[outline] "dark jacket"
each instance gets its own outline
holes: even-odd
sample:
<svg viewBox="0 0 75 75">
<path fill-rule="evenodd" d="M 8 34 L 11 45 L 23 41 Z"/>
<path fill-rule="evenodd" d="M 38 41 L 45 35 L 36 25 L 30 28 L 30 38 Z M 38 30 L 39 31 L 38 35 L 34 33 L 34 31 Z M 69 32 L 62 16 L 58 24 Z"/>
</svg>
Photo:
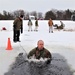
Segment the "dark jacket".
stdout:
<svg viewBox="0 0 75 75">
<path fill-rule="evenodd" d="M 38 26 L 38 20 L 35 21 L 35 26 Z"/>
<path fill-rule="evenodd" d="M 13 26 L 15 30 L 21 30 L 19 29 L 23 28 L 23 22 L 22 21 L 19 17 L 15 19 L 13 23 Z"/>
<path fill-rule="evenodd" d="M 35 55 L 36 60 L 37 59 L 40 59 L 41 57 L 44 58 L 52 58 L 51 54 L 48 50 L 44 48 L 41 50 L 37 49 L 39 48 L 37 47 L 33 49 L 29 52 L 28 57 L 29 58 L 34 55 Z"/>
</svg>

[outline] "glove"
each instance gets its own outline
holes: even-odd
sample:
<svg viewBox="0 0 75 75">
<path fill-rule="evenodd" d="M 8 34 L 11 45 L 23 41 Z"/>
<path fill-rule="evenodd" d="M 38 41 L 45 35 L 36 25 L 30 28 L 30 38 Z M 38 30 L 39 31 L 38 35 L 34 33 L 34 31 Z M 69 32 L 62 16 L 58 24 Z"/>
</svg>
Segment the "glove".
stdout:
<svg viewBox="0 0 75 75">
<path fill-rule="evenodd" d="M 16 25 L 13 25 L 13 28 L 16 28 Z"/>
<path fill-rule="evenodd" d="M 23 33 L 23 29 L 21 29 L 21 33 Z"/>
<path fill-rule="evenodd" d="M 17 29 L 16 28 L 16 25 L 13 25 L 13 30 Z"/>
<path fill-rule="evenodd" d="M 19 53 L 18 56 L 22 56 L 23 54 L 24 53 Z"/>
<path fill-rule="evenodd" d="M 23 29 L 21 25 L 21 33 L 23 33 Z"/>
<path fill-rule="evenodd" d="M 51 59 L 48 59 L 46 62 L 46 64 L 50 64 L 51 63 Z"/>
</svg>

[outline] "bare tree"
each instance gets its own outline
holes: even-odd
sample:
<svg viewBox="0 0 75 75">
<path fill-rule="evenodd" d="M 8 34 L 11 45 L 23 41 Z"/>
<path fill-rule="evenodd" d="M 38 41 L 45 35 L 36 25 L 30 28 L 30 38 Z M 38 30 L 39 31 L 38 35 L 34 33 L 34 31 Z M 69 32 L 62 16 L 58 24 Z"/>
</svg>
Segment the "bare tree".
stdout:
<svg viewBox="0 0 75 75">
<path fill-rule="evenodd" d="M 14 11 L 14 16 L 15 18 L 20 16 L 21 14 L 24 15 L 24 10 L 18 10 Z"/>
<path fill-rule="evenodd" d="M 29 14 L 31 15 L 37 17 L 37 13 L 38 12 L 34 11 Z"/>
<path fill-rule="evenodd" d="M 71 18 L 72 13 L 68 8 L 65 12 L 65 14 L 63 16 L 65 20 L 70 20 Z"/>
<path fill-rule="evenodd" d="M 28 20 L 29 18 L 29 13 L 27 11 L 25 14 L 25 20 Z"/>
<path fill-rule="evenodd" d="M 39 19 L 43 19 L 43 14 L 40 12 L 36 14 L 38 15 L 37 18 Z"/>
<path fill-rule="evenodd" d="M 47 11 L 49 12 L 46 12 L 45 16 L 45 20 L 49 20 L 51 17 L 54 21 L 56 19 L 56 15 L 51 11 Z"/>
<path fill-rule="evenodd" d="M 62 20 L 63 18 L 63 12 L 61 11 L 57 11 L 57 16 L 56 14 L 57 20 Z"/>
</svg>

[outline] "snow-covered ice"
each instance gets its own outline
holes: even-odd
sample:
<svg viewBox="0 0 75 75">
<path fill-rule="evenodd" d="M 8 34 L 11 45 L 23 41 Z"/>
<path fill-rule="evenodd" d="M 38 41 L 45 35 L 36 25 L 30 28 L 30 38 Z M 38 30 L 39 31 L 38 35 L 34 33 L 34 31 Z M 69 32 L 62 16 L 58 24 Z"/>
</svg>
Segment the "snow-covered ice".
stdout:
<svg viewBox="0 0 75 75">
<path fill-rule="evenodd" d="M 66 25 L 65 26 L 64 30 L 55 30 L 54 28 L 54 33 L 49 33 L 48 30 L 48 24 L 47 22 L 49 21 L 39 21 L 39 27 L 38 32 L 33 32 L 35 31 L 30 32 L 26 31 L 28 30 L 27 22 L 29 21 L 24 21 L 23 24 L 23 29 L 24 27 L 23 33 L 20 38 L 21 38 L 21 42 L 19 43 L 20 42 L 14 43 L 13 40 L 13 21 L 0 21 L 0 75 L 4 75 L 4 73 L 9 72 L 12 64 L 18 60 L 15 60 L 19 53 L 24 52 L 22 53 L 27 53 L 32 49 L 37 46 L 37 42 L 40 38 L 41 39 L 45 42 L 45 46 L 52 54 L 53 59 L 51 63 L 51 66 L 48 66 L 49 69 L 47 70 L 51 71 L 49 73 L 53 73 L 53 72 L 55 73 L 50 75 L 75 75 L 75 58 L 74 60 L 75 54 L 75 22 L 73 21 L 64 21 L 62 22 Z M 10 38 L 13 49 L 13 50 L 10 51 L 6 50 L 7 45 L 7 41 L 9 37 Z M 54 24 L 60 24 L 60 23 L 59 19 L 58 21 L 54 20 L 54 22 L 53 20 Z M 2 27 L 6 27 L 8 29 L 5 31 L 1 31 Z M 36 21 L 33 21 L 33 29 L 35 28 L 34 23 Z M 35 73 L 36 71 L 38 72 L 37 70 L 39 70 L 39 69 L 37 69 L 33 72 Z M 17 72 L 21 69 L 20 67 L 18 71 L 17 69 Z M 41 74 L 42 75 L 44 75 L 45 72 Z M 32 66 L 35 64 L 30 65 Z M 27 68 L 26 71 L 28 71 L 27 69 L 29 68 Z M 21 65 L 24 66 L 24 64 Z M 34 70 L 33 67 L 32 70 Z M 43 71 L 45 71 L 44 68 Z M 61 70 L 61 71 L 59 70 L 60 68 Z M 62 70 L 63 72 L 63 73 L 61 72 Z M 41 70 L 43 69 L 40 69 L 40 71 Z M 37 72 L 36 74 L 38 75 Z M 54 74 L 57 73 L 59 74 Z M 66 72 L 67 70 L 67 74 Z M 29 73 L 28 75 L 30 75 Z M 33 75 L 35 75 L 34 73 Z M 46 74 L 48 75 L 50 74 Z M 58 73 L 59 72 L 61 73 Z M 72 72 L 74 73 L 71 73 Z"/>
</svg>

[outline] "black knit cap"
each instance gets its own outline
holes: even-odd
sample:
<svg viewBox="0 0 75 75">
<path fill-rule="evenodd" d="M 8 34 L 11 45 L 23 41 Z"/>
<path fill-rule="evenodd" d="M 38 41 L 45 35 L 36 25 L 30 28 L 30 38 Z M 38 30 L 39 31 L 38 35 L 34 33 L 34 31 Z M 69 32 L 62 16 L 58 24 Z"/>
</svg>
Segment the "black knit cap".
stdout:
<svg viewBox="0 0 75 75">
<path fill-rule="evenodd" d="M 21 18 L 23 18 L 23 15 L 20 15 Z"/>
</svg>

